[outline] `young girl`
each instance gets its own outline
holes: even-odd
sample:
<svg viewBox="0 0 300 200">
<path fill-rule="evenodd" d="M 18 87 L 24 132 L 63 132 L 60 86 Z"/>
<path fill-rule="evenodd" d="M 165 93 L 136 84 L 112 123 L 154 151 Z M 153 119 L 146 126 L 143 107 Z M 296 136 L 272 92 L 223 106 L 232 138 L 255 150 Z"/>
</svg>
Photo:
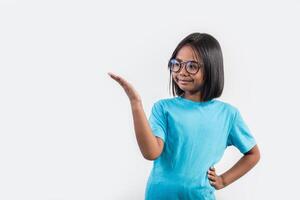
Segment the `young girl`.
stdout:
<svg viewBox="0 0 300 200">
<path fill-rule="evenodd" d="M 231 104 L 215 99 L 221 96 L 224 84 L 223 58 L 220 45 L 214 37 L 205 33 L 192 33 L 186 37 L 178 44 L 169 61 L 168 66 L 172 88 L 173 97 L 157 100 L 153 106 L 148 121 L 142 106 L 142 100 L 131 84 L 121 77 L 111 73 L 107 73 L 122 86 L 129 98 L 131 105 L 136 136 L 140 150 L 145 159 L 154 161 L 153 167 L 146 186 L 145 200 L 215 200 L 214 192 L 227 186 L 248 172 L 260 159 L 259 149 L 254 138 L 237 108 Z M 222 157 L 225 150 L 229 145 L 234 145 L 244 156 L 225 173 L 218 175 L 214 166 Z"/>
</svg>

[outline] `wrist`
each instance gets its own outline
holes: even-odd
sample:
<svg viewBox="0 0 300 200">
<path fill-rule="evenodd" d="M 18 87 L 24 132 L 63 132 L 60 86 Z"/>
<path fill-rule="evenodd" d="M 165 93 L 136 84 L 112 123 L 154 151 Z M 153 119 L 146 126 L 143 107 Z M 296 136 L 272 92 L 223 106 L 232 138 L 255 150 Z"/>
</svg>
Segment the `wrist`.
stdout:
<svg viewBox="0 0 300 200">
<path fill-rule="evenodd" d="M 223 187 L 226 187 L 227 185 L 226 179 L 225 178 L 223 174 L 221 175 L 220 176 Z"/>
<path fill-rule="evenodd" d="M 140 100 L 130 100 L 131 107 L 133 108 L 140 107 L 142 105 L 142 101 Z"/>
</svg>

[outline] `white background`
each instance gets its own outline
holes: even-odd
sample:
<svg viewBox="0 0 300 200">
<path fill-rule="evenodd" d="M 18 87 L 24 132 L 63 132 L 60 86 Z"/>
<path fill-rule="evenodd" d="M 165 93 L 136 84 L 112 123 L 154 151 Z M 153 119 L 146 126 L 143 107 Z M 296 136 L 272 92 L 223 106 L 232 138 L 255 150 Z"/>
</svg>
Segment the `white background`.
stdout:
<svg viewBox="0 0 300 200">
<path fill-rule="evenodd" d="M 204 32 L 213 35 L 220 43 L 223 51 L 225 74 L 225 87 L 221 99 L 238 107 L 258 143 L 261 153 L 261 160 L 252 170 L 240 179 L 223 189 L 216 191 L 217 200 L 226 200 L 295 199 L 299 198 L 298 186 L 299 152 L 299 72 L 300 62 L 299 50 L 300 42 L 299 17 L 300 3 L 296 1 L 253 1 L 249 2 L 229 1 L 88 1 L 68 1 L 62 0 L 42 1 L 0 0 L 0 199 L 7 200 L 57 200 L 66 199 L 143 200 L 146 183 L 152 166 L 152 161 L 145 160 L 140 153 L 135 136 L 130 105 L 125 92 L 106 72 L 113 72 L 122 76 L 133 84 L 142 97 L 145 112 L 148 117 L 152 104 L 158 99 L 171 97 L 168 88 L 169 78 L 167 68 L 167 62 L 178 42 L 191 32 Z M 215 166 L 218 174 L 231 167 L 242 155 L 236 148 L 230 147 L 226 151 L 221 161 Z"/>
</svg>

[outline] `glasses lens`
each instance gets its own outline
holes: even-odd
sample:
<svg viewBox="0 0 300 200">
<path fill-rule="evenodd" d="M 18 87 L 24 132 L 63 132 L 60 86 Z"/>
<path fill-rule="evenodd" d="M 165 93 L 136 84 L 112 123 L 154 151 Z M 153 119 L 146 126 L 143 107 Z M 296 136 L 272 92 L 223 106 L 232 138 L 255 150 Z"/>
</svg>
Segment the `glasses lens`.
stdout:
<svg viewBox="0 0 300 200">
<path fill-rule="evenodd" d="M 186 64 L 186 68 L 188 72 L 193 74 L 198 72 L 198 71 L 200 67 L 197 63 L 193 62 L 189 62 Z"/>
<path fill-rule="evenodd" d="M 175 59 L 171 59 L 169 63 L 169 66 L 171 70 L 172 71 L 176 72 L 177 71 L 180 69 L 180 63 Z"/>
</svg>

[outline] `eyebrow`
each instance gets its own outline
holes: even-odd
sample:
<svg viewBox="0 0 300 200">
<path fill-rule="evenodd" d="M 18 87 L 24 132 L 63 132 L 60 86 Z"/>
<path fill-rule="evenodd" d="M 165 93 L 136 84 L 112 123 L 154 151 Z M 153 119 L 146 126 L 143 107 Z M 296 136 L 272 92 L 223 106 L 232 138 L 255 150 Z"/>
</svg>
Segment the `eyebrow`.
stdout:
<svg viewBox="0 0 300 200">
<path fill-rule="evenodd" d="M 184 61 L 183 60 L 179 58 L 174 58 L 180 61 Z M 195 60 L 187 60 L 189 61 L 198 62 Z M 187 62 L 186 60 L 185 62 Z"/>
</svg>

